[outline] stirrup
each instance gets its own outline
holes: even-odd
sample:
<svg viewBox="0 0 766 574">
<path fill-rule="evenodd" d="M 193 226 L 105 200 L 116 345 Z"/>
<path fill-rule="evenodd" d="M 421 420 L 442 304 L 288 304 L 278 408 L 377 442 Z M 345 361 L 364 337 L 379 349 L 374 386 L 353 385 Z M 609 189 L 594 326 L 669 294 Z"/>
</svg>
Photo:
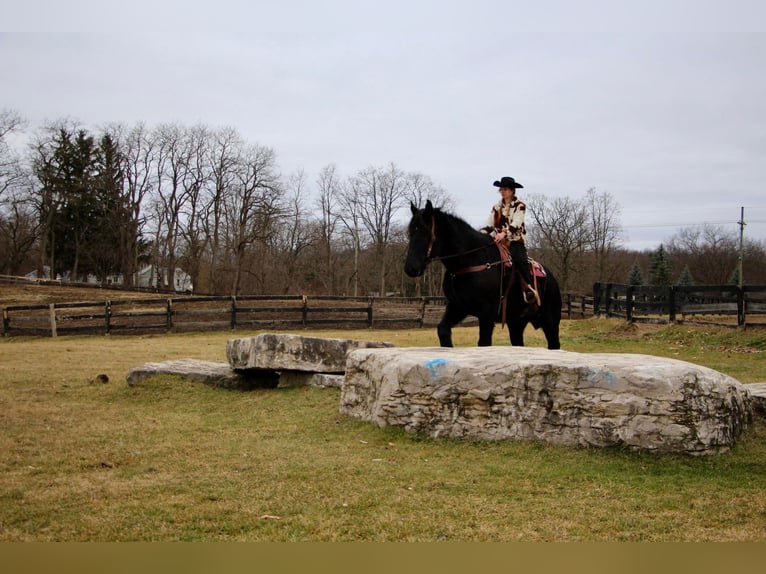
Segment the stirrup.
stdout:
<svg viewBox="0 0 766 574">
<path fill-rule="evenodd" d="M 525 292 L 524 296 L 525 302 L 529 304 L 535 302 L 539 305 L 539 297 L 536 291 L 530 286 L 528 286 Z"/>
</svg>

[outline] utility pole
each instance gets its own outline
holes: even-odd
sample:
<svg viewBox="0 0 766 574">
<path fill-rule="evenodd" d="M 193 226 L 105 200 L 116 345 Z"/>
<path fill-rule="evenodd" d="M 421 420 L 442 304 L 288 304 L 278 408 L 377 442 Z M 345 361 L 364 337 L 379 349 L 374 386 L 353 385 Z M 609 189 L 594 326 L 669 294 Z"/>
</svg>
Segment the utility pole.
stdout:
<svg viewBox="0 0 766 574">
<path fill-rule="evenodd" d="M 744 205 L 741 208 L 741 214 L 740 221 L 737 222 L 740 227 L 740 241 L 739 246 L 738 269 L 738 287 L 741 289 L 744 283 L 743 278 L 743 269 L 744 247 L 744 228 L 746 224 L 744 220 Z"/>
<path fill-rule="evenodd" d="M 744 206 L 742 206 L 740 220 L 738 223 L 740 227 L 740 242 L 738 264 L 738 287 L 737 291 L 738 327 L 744 327 L 745 323 L 745 305 L 743 287 L 744 283 L 743 276 L 744 240 L 744 229 L 745 225 L 744 216 Z"/>
</svg>

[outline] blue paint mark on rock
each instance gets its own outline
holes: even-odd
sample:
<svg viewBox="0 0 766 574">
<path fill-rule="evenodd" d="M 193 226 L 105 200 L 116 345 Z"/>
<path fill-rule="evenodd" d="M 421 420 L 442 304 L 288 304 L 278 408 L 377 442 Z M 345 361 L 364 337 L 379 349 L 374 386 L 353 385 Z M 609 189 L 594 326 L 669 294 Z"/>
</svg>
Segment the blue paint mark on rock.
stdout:
<svg viewBox="0 0 766 574">
<path fill-rule="evenodd" d="M 433 359 L 426 362 L 425 365 L 429 370 L 432 377 L 436 377 L 438 375 L 437 370 L 440 367 L 448 363 L 447 359 Z"/>
<path fill-rule="evenodd" d="M 605 370 L 599 370 L 590 373 L 588 377 L 589 382 L 608 386 L 616 386 L 618 382 L 615 376 L 612 372 Z"/>
</svg>

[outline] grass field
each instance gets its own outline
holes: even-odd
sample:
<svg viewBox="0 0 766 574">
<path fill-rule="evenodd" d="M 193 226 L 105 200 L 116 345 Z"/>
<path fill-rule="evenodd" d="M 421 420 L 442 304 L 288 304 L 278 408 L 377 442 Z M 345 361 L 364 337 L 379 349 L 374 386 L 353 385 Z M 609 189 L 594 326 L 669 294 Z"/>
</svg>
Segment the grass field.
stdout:
<svg viewBox="0 0 766 574">
<path fill-rule="evenodd" d="M 342 417 L 338 411 L 339 390 L 302 388 L 236 392 L 161 376 L 131 389 L 124 383 L 127 370 L 144 362 L 186 357 L 225 361 L 225 340 L 251 331 L 157 336 L 28 338 L 0 341 L 0 541 L 130 541 L 134 540 L 327 541 L 535 541 L 539 540 L 682 541 L 766 540 L 766 424 L 758 418 L 731 453 L 706 458 L 638 453 L 617 449 L 574 449 L 531 443 L 489 443 L 430 439 Z M 587 352 L 638 352 L 687 360 L 725 372 L 745 383 L 766 381 L 766 332 L 667 326 L 629 326 L 616 320 L 563 321 L 562 342 L 564 349 Z M 390 341 L 400 346 L 435 346 L 434 329 L 403 331 L 328 331 L 299 333 Z M 455 344 L 471 347 L 478 336 L 476 328 L 459 328 Z M 528 345 L 544 346 L 542 335 L 529 330 Z M 109 384 L 90 382 L 100 372 L 109 375 Z M 508 344 L 506 333 L 495 333 L 495 344 Z"/>
</svg>

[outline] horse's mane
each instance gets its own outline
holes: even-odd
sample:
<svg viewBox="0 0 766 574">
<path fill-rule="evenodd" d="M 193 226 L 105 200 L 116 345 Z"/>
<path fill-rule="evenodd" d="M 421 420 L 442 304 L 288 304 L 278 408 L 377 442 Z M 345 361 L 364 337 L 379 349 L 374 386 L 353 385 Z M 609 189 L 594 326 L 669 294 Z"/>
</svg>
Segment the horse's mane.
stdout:
<svg viewBox="0 0 766 574">
<path fill-rule="evenodd" d="M 491 238 L 486 234 L 482 233 L 469 224 L 464 220 L 457 216 L 436 207 L 434 209 L 434 217 L 438 217 L 455 231 L 465 233 L 472 237 L 480 239 L 484 242 L 488 243 L 491 242 Z"/>
</svg>

